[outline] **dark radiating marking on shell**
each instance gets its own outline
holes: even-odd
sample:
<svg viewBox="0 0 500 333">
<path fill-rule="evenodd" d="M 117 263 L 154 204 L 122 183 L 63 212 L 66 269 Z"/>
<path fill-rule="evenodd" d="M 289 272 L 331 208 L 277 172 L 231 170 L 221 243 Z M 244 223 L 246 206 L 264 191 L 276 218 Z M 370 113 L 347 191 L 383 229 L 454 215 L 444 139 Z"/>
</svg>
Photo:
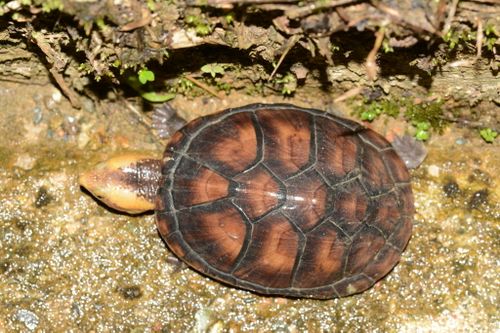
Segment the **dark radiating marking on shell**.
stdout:
<svg viewBox="0 0 500 333">
<path fill-rule="evenodd" d="M 360 131 L 359 136 L 362 140 L 362 141 L 368 145 L 373 147 L 378 151 L 384 150 L 387 149 L 391 149 L 391 145 L 390 144 L 387 140 L 377 133 L 373 131 L 369 130 L 362 130 L 364 131 Z"/>
<path fill-rule="evenodd" d="M 343 232 L 349 235 L 356 233 L 363 224 L 370 204 L 369 200 L 366 196 L 365 192 L 358 179 L 353 179 L 355 180 L 346 183 L 341 186 L 336 187 L 331 200 L 332 200 L 331 204 L 334 208 L 333 217 L 335 224 L 341 228 Z"/>
<path fill-rule="evenodd" d="M 317 146 L 317 170 L 323 174 L 328 179 L 329 183 L 333 184 L 344 179 L 353 177 L 357 170 L 357 163 L 360 147 L 360 140 L 351 130 L 333 122 L 323 121 L 317 121 L 318 139 L 322 144 Z"/>
<path fill-rule="evenodd" d="M 406 215 L 413 215 L 415 212 L 413 193 L 412 192 L 411 187 L 408 183 L 407 185 L 397 187 L 395 191 L 397 192 L 400 208 L 402 212 L 406 213 Z"/>
<path fill-rule="evenodd" d="M 390 244 L 391 244 L 402 251 L 405 247 L 409 240 L 410 239 L 413 225 L 412 220 L 413 222 L 413 217 L 407 216 L 402 216 L 398 225 L 396 225 L 394 230 L 388 240 Z"/>
<path fill-rule="evenodd" d="M 361 164 L 363 184 L 366 188 L 370 195 L 378 195 L 387 192 L 395 185 L 389 173 L 387 172 L 385 164 L 381 154 L 374 148 L 370 146 L 366 146 L 364 149 L 363 156 L 360 163 Z"/>
<path fill-rule="evenodd" d="M 393 181 L 396 183 L 407 182 L 410 178 L 409 171 L 405 168 L 399 168 L 398 166 L 401 160 L 397 153 L 393 150 L 382 151 L 382 155 L 385 162 L 388 173 L 392 176 Z"/>
<path fill-rule="evenodd" d="M 400 251 L 389 245 L 385 245 L 373 259 L 367 265 L 364 269 L 364 273 L 368 276 L 374 280 L 377 280 L 384 276 L 396 265 L 399 260 L 400 256 Z"/>
<path fill-rule="evenodd" d="M 163 169 L 165 189 L 160 189 L 163 210 L 157 213 L 158 228 L 172 251 L 196 270 L 230 284 L 262 293 L 299 297 L 329 298 L 347 295 L 363 291 L 388 272 L 397 261 L 410 236 L 414 209 L 409 177 L 402 163 L 384 138 L 354 122 L 311 109 L 302 109 L 287 105 L 251 105 L 246 107 L 229 110 L 191 122 L 174 136 L 163 157 L 167 162 Z M 179 193 L 174 179 L 193 173 L 184 169 L 183 158 L 188 158 L 223 177 L 223 184 L 230 183 L 226 197 L 176 210 L 173 204 L 172 193 Z M 237 221 L 230 234 L 241 236 L 223 239 L 228 235 L 218 224 L 220 220 Z M 231 146 L 229 156 L 224 156 L 220 139 Z M 239 161 L 235 164 L 235 147 L 240 144 Z M 229 245 L 242 238 L 233 254 Z M 377 209 L 384 204 L 390 207 Z M 324 207 L 314 206 L 322 202 Z M 295 203 L 288 199 L 298 198 Z M 251 138 L 247 143 L 242 138 Z M 298 156 L 300 150 L 305 156 Z"/>
<path fill-rule="evenodd" d="M 371 208 L 372 213 L 368 220 L 370 225 L 375 225 L 383 232 L 386 237 L 390 236 L 396 226 L 400 223 L 401 215 L 401 208 L 395 193 L 392 192 L 385 195 L 374 198 L 371 203 L 372 209 Z"/>
<path fill-rule="evenodd" d="M 307 114 L 296 112 L 288 112 L 277 110 L 268 110 L 264 109 L 256 112 L 262 129 L 264 133 L 264 153 L 265 163 L 280 179 L 284 179 L 298 172 L 309 163 L 311 134 L 310 127 L 311 117 Z"/>
<path fill-rule="evenodd" d="M 351 247 L 350 247 L 346 265 L 346 273 L 349 275 L 353 275 L 363 270 L 363 269 L 377 254 L 384 245 L 385 244 L 385 240 L 382 234 L 376 229 L 372 227 L 366 226 L 353 237 Z"/>
</svg>

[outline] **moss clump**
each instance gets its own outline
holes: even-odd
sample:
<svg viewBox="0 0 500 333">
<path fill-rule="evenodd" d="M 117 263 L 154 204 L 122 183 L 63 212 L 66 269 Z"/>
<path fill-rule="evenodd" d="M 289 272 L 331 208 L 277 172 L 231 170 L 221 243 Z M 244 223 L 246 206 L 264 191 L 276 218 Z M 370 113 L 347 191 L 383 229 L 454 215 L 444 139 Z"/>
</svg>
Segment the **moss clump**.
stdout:
<svg viewBox="0 0 500 333">
<path fill-rule="evenodd" d="M 396 118 L 399 114 L 401 106 L 397 101 L 383 99 L 383 100 L 369 102 L 365 99 L 364 103 L 358 106 L 354 109 L 355 114 L 362 120 L 371 122 L 379 116 L 383 114 L 391 117 Z"/>
<path fill-rule="evenodd" d="M 410 101 L 405 101 L 404 106 L 406 110 L 404 114 L 406 119 L 416 126 L 418 129 L 418 124 L 428 123 L 427 129 L 431 128 L 436 131 L 441 132 L 446 125 L 446 121 L 443 116 L 443 112 L 444 112 L 442 107 L 444 102 L 440 100 L 436 100 L 438 101 L 425 102 L 418 104 L 411 103 Z"/>
<path fill-rule="evenodd" d="M 394 118 L 398 117 L 402 113 L 405 119 L 412 124 L 415 128 L 413 132 L 415 137 L 419 140 L 424 141 L 430 137 L 430 130 L 441 132 L 447 122 L 443 117 L 443 101 L 436 101 L 417 103 L 407 99 L 393 100 L 382 99 L 369 102 L 365 100 L 362 104 L 355 107 L 354 112 L 361 120 L 370 122 L 382 115 Z"/>
</svg>

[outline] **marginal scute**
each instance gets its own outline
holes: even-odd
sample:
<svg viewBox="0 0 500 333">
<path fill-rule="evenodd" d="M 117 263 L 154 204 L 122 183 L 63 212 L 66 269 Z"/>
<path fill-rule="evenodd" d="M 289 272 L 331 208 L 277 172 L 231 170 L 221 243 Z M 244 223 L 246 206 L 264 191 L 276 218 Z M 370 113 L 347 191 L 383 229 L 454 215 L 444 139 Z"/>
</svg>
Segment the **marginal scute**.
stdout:
<svg viewBox="0 0 500 333">
<path fill-rule="evenodd" d="M 412 222 L 413 218 L 409 216 L 403 216 L 395 227 L 393 232 L 388 241 L 393 245 L 403 251 L 411 236 L 412 228 Z"/>
<path fill-rule="evenodd" d="M 361 274 L 357 274 L 348 278 L 346 278 L 334 284 L 335 290 L 339 296 L 346 296 L 354 294 L 359 293 L 367 289 L 373 285 L 373 282 L 366 276 Z"/>
<path fill-rule="evenodd" d="M 299 288 L 313 288 L 327 285 L 334 281 L 342 278 L 345 261 L 345 253 L 348 247 L 349 240 L 341 230 L 329 223 L 324 223 L 307 234 L 307 240 L 304 251 L 297 269 L 294 287 Z"/>
<path fill-rule="evenodd" d="M 164 155 L 162 186 L 158 193 L 156 216 L 158 229 L 169 248 L 192 268 L 215 279 L 231 285 L 263 294 L 326 299 L 362 292 L 391 271 L 398 261 L 411 236 L 414 206 L 409 174 L 404 164 L 385 139 L 377 133 L 354 122 L 311 109 L 304 109 L 284 104 L 256 104 L 229 110 L 195 120 L 173 135 Z"/>
<path fill-rule="evenodd" d="M 394 183 L 386 169 L 384 161 L 381 154 L 376 149 L 369 146 L 365 146 L 362 159 L 361 158 L 362 174 L 362 180 L 370 195 L 378 195 L 387 192 L 394 187 Z"/>
<path fill-rule="evenodd" d="M 385 244 L 385 240 L 382 234 L 377 230 L 371 227 L 365 227 L 353 238 L 348 257 L 347 256 L 346 273 L 349 275 L 353 275 L 363 270 L 363 269 L 377 254 Z"/>
<path fill-rule="evenodd" d="M 367 129 L 362 129 L 364 130 L 359 131 L 359 136 L 366 144 L 373 145 L 376 149 L 381 150 L 391 147 L 390 143 L 383 137 L 375 132 L 371 130 Z"/>
<path fill-rule="evenodd" d="M 399 260 L 400 256 L 400 252 L 394 248 L 386 244 L 380 251 L 374 259 L 368 263 L 364 270 L 365 274 L 370 277 L 374 280 L 377 280 L 384 276 L 396 265 Z"/>
<path fill-rule="evenodd" d="M 234 275 L 241 279 L 250 279 L 260 284 L 264 284 L 274 288 L 286 288 L 291 286 L 292 276 L 292 272 L 295 262 L 296 255 L 298 250 L 299 237 L 289 221 L 283 216 L 279 214 L 275 214 L 267 216 L 257 223 L 254 227 L 253 235 L 247 255 L 240 264 Z"/>
<path fill-rule="evenodd" d="M 224 272 L 229 272 L 232 268 L 245 240 L 246 230 L 246 225 L 237 209 L 225 202 L 208 206 L 179 212 L 179 229 L 189 247 L 198 254 L 208 263 L 215 268 Z"/>
<path fill-rule="evenodd" d="M 386 162 L 387 168 L 393 179 L 395 183 L 409 182 L 410 178 L 409 173 L 407 169 L 403 164 L 405 164 L 393 149 L 385 151 L 382 153 Z"/>
</svg>

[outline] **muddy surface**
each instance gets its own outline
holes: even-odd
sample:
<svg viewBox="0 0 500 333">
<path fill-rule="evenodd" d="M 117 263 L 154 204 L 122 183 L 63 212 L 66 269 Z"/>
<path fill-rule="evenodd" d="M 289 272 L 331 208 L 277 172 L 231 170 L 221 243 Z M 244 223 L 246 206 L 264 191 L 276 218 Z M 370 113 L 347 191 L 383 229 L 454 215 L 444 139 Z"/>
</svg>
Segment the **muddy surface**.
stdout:
<svg viewBox="0 0 500 333">
<path fill-rule="evenodd" d="M 367 292 L 347 298 L 324 301 L 265 297 L 226 286 L 200 275 L 177 261 L 158 236 L 153 215 L 131 216 L 116 213 L 99 204 L 77 184 L 77 174 L 97 161 L 123 151 L 145 151 L 161 155 L 163 144 L 148 125 L 150 115 L 136 112 L 134 101 L 120 100 L 96 103 L 87 101 L 81 110 L 75 110 L 54 86 L 0 82 L 0 229 L 0 332 L 25 331 L 53 331 L 240 332 L 272 331 L 277 332 L 386 332 L 443 331 L 491 332 L 499 329 L 498 304 L 500 197 L 500 148 L 497 141 L 487 145 L 476 133 L 451 127 L 426 143 L 429 153 L 423 165 L 412 173 L 417 210 L 413 235 L 399 265 L 385 278 Z M 286 102 L 332 110 L 330 98 L 322 93 L 289 99 L 271 98 L 263 100 L 233 93 L 222 100 L 208 97 L 189 99 L 178 96 L 172 103 L 187 120 L 231 106 L 239 106 L 252 102 Z M 372 125 L 378 130 L 386 134 L 388 125 L 381 121 Z M 349 108 L 338 106 L 335 112 L 349 116 Z"/>
</svg>

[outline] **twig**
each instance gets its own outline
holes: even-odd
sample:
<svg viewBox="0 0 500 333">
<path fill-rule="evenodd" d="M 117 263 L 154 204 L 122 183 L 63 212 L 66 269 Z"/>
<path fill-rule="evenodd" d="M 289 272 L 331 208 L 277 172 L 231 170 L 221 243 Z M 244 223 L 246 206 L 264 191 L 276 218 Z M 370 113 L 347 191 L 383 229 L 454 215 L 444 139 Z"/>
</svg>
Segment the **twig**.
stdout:
<svg viewBox="0 0 500 333">
<path fill-rule="evenodd" d="M 377 77 L 378 65 L 377 67 L 376 60 L 376 56 L 382 44 L 384 36 L 385 36 L 385 29 L 386 28 L 382 27 L 377 31 L 376 35 L 376 39 L 374 45 L 372 49 L 369 53 L 366 60 L 366 66 L 367 76 L 370 81 L 374 81 Z"/>
<path fill-rule="evenodd" d="M 455 16 L 457 7 L 459 0 L 453 0 L 450 6 L 449 12 L 443 28 L 442 33 L 443 36 L 447 34 L 447 33 L 451 27 L 451 24 Z"/>
<path fill-rule="evenodd" d="M 439 0 L 439 2 L 437 6 L 436 17 L 434 24 L 436 29 L 440 29 L 442 24 L 443 23 L 446 10 L 446 4 L 447 0 Z"/>
<path fill-rule="evenodd" d="M 307 16 L 320 9 L 328 8 L 332 8 L 349 4 L 360 1 L 358 0 L 326 0 L 322 1 L 316 1 L 312 3 L 306 5 L 302 7 L 294 7 L 284 13 L 289 19 L 294 19 Z"/>
<path fill-rule="evenodd" d="M 125 32 L 129 31 L 134 30 L 141 27 L 146 26 L 152 22 L 153 18 L 149 10 L 145 8 L 141 8 L 141 16 L 142 17 L 137 20 L 128 23 L 120 27 L 120 31 Z"/>
<path fill-rule="evenodd" d="M 424 31 L 439 35 L 439 33 L 432 24 L 432 23 L 428 26 L 412 22 L 407 13 L 402 13 L 398 10 L 378 0 L 371 2 L 375 7 L 384 13 L 390 16 L 392 19 L 405 24 L 407 26 L 413 30 L 417 32 L 422 32 Z"/>
<path fill-rule="evenodd" d="M 293 47 L 300 39 L 303 36 L 299 35 L 293 35 L 287 42 L 287 46 L 285 50 L 281 56 L 279 60 L 269 78 L 268 81 L 272 80 L 272 79 L 280 66 L 285 58 L 286 56 Z"/>
<path fill-rule="evenodd" d="M 220 99 L 224 99 L 221 95 L 210 87 L 206 85 L 202 82 L 194 78 L 190 75 L 186 75 L 185 78 L 204 90 L 216 97 Z"/>
<path fill-rule="evenodd" d="M 79 109 L 81 108 L 81 103 L 78 94 L 73 91 L 68 85 L 65 81 L 63 77 L 60 73 L 64 68 L 67 64 L 67 60 L 58 52 L 46 41 L 41 33 L 35 32 L 31 32 L 31 38 L 39 48 L 45 55 L 48 62 L 50 66 L 49 71 L 52 75 L 54 79 L 63 93 L 69 100 L 73 107 Z"/>
<path fill-rule="evenodd" d="M 79 97 L 66 83 L 62 75 L 53 67 L 52 66 L 49 70 L 52 75 L 64 94 L 70 101 L 70 102 L 74 108 L 80 109 L 81 105 Z"/>
<path fill-rule="evenodd" d="M 299 0 L 208 0 L 206 1 L 196 1 L 198 2 L 194 5 L 206 5 L 213 6 L 229 4 L 263 4 L 284 3 L 292 3 L 299 2 Z"/>
<path fill-rule="evenodd" d="M 441 116 L 440 119 L 454 123 L 455 123 L 462 126 L 467 128 L 478 129 L 486 128 L 488 127 L 496 131 L 500 131 L 500 129 L 496 126 L 492 124 L 486 124 L 482 122 L 478 121 L 473 121 L 461 118 L 457 118 L 445 116 Z"/>
<path fill-rule="evenodd" d="M 136 116 L 139 121 L 140 122 L 149 130 L 152 128 L 151 121 L 141 112 L 133 105 L 127 100 L 125 99 L 123 99 L 123 101 L 128 109 Z"/>
<path fill-rule="evenodd" d="M 483 23 L 481 19 L 477 18 L 477 28 L 476 47 L 477 49 L 476 60 L 481 58 L 482 53 L 482 49 L 483 37 L 484 37 L 483 32 Z"/>
<path fill-rule="evenodd" d="M 363 87 L 359 86 L 357 87 L 355 87 L 347 91 L 336 98 L 334 100 L 335 103 L 341 102 L 345 100 L 355 96 L 361 93 L 363 89 Z"/>
</svg>

